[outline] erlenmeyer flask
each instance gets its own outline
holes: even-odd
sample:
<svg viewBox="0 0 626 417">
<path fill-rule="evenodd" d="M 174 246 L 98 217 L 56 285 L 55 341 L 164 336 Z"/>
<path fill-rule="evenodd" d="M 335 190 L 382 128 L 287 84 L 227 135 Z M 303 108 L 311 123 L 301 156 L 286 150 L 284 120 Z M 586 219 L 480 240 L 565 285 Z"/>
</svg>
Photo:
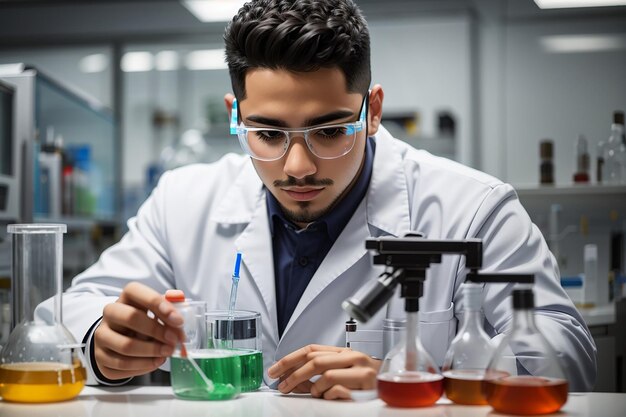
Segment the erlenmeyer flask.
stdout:
<svg viewBox="0 0 626 417">
<path fill-rule="evenodd" d="M 418 335 L 418 327 L 417 312 L 408 312 L 407 317 L 407 329 L 400 341 L 386 356 L 380 369 L 377 379 L 379 397 L 389 405 L 396 407 L 414 407 L 429 406 L 435 403 L 441 396 L 443 392 L 443 377 L 439 372 L 439 368 L 421 344 Z"/>
<path fill-rule="evenodd" d="M 62 239 L 66 229 L 66 225 L 25 224 L 8 226 L 8 232 L 12 234 L 13 254 L 12 274 L 13 292 L 13 321 L 14 327 L 5 346 L 0 355 L 0 396 L 7 401 L 35 403 L 61 401 L 73 398 L 82 390 L 87 374 L 79 356 L 81 345 L 76 343 L 75 339 L 62 323 Z M 35 310 L 41 302 L 49 299 L 54 305 L 52 316 L 38 317 Z"/>
<path fill-rule="evenodd" d="M 482 391 L 482 385 L 486 369 L 495 351 L 495 347 L 490 338 L 485 332 L 482 325 L 481 302 L 483 285 L 469 282 L 463 284 L 464 306 L 463 322 L 446 355 L 442 369 L 444 380 L 444 386 L 447 398 L 458 404 L 471 405 L 484 405 L 488 403 Z"/>
<path fill-rule="evenodd" d="M 484 384 L 485 395 L 489 404 L 498 412 L 512 414 L 531 415 L 552 413 L 558 411 L 567 400 L 568 392 L 568 382 L 560 365 L 559 360 L 552 347 L 536 326 L 533 313 L 534 307 L 534 299 L 532 289 L 518 289 L 513 291 L 513 316 L 512 331 L 504 337 L 488 367 Z"/>
</svg>

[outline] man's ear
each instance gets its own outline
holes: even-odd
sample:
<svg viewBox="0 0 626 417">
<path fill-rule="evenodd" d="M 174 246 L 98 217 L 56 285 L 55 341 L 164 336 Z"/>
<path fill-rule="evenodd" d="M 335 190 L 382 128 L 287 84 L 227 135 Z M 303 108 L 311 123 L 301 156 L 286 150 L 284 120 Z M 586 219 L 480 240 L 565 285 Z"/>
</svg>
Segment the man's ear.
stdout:
<svg viewBox="0 0 626 417">
<path fill-rule="evenodd" d="M 224 103 L 227 110 L 229 117 L 229 119 L 230 121 L 233 102 L 235 98 L 234 94 L 230 93 L 226 93 L 224 96 Z"/>
<path fill-rule="evenodd" d="M 381 84 L 376 84 L 370 91 L 369 99 L 368 118 L 368 134 L 373 136 L 377 132 L 381 122 L 382 117 L 382 113 L 384 94 Z"/>
</svg>

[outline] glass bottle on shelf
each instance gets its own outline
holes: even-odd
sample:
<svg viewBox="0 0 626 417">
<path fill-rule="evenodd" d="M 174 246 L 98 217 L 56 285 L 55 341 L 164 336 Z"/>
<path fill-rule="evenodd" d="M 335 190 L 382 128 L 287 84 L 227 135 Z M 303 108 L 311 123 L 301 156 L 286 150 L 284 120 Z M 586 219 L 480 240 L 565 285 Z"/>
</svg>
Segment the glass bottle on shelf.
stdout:
<svg viewBox="0 0 626 417">
<path fill-rule="evenodd" d="M 553 165 L 554 145 L 552 139 L 543 139 L 540 143 L 540 184 L 545 185 L 550 185 L 554 184 L 554 163 Z"/>
<path fill-rule="evenodd" d="M 14 327 L 0 355 L 0 396 L 6 401 L 32 403 L 64 401 L 76 397 L 85 385 L 86 372 L 80 356 L 82 345 L 77 343 L 72 335 L 62 323 L 62 240 L 66 225 L 32 224 L 8 225 L 8 232 L 12 234 L 13 256 L 13 321 Z M 37 306 L 45 300 L 53 305 L 52 314 L 47 316 L 37 314 Z"/>
<path fill-rule="evenodd" d="M 386 356 L 382 364 L 377 378 L 378 392 L 379 398 L 392 407 L 419 407 L 433 405 L 441 396 L 443 392 L 443 377 L 433 359 L 424 348 L 418 336 L 418 312 L 407 312 L 406 332 L 398 343 Z"/>
<path fill-rule="evenodd" d="M 560 365 L 558 357 L 546 338 L 536 326 L 533 312 L 534 308 L 534 296 L 531 289 L 514 289 L 513 294 L 513 320 L 511 332 L 504 337 L 490 362 L 485 376 L 484 391 L 487 401 L 497 412 L 511 414 L 537 415 L 557 412 L 568 399 L 568 382 Z"/>
<path fill-rule="evenodd" d="M 596 149 L 596 181 L 599 185 L 603 183 L 604 166 L 604 157 L 606 145 L 605 141 L 598 141 Z"/>
<path fill-rule="evenodd" d="M 482 391 L 482 385 L 487 367 L 495 351 L 496 347 L 483 329 L 481 309 L 483 284 L 467 282 L 463 284 L 464 306 L 464 313 L 461 327 L 451 344 L 446 355 L 442 369 L 446 396 L 452 401 L 458 404 L 471 405 L 486 405 L 487 401 Z"/>
<path fill-rule="evenodd" d="M 614 185 L 626 183 L 626 146 L 623 139 L 624 135 L 623 113 L 622 113 L 616 112 L 614 115 L 614 121 L 611 127 L 611 134 L 604 148 L 604 163 L 603 182 Z"/>
<path fill-rule="evenodd" d="M 577 168 L 574 174 L 573 179 L 574 183 L 589 183 L 590 179 L 589 173 L 590 163 L 590 159 L 588 149 L 588 143 L 586 137 L 583 135 L 579 135 L 576 144 L 576 166 Z"/>
</svg>

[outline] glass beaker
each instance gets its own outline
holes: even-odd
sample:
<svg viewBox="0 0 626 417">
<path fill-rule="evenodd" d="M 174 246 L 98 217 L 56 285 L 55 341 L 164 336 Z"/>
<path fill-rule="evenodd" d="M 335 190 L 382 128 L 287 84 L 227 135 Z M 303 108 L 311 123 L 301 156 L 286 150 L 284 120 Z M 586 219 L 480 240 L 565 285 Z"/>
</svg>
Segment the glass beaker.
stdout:
<svg viewBox="0 0 626 417">
<path fill-rule="evenodd" d="M 262 332 L 260 313 L 251 311 L 239 310 L 217 310 L 208 312 L 206 316 L 209 345 L 215 348 L 228 350 L 240 357 L 241 365 L 241 392 L 247 392 L 257 390 L 263 382 L 263 364 L 261 340 Z"/>
<path fill-rule="evenodd" d="M 442 370 L 444 378 L 444 386 L 447 398 L 458 404 L 471 405 L 486 405 L 487 401 L 483 393 L 482 386 L 487 368 L 496 348 L 483 328 L 481 310 L 483 285 L 468 282 L 462 284 L 464 299 L 464 312 L 462 325 L 452 342 L 444 360 Z"/>
<path fill-rule="evenodd" d="M 186 299 L 179 301 L 168 298 L 183 317 L 183 330 L 185 334 L 184 354 L 181 347 L 177 347 L 170 358 L 171 366 L 171 385 L 175 395 L 180 398 L 191 400 L 227 400 L 235 397 L 241 392 L 241 363 L 239 357 L 231 351 L 223 349 L 213 349 L 208 343 L 205 315 L 206 311 L 206 303 L 202 301 L 193 301 Z"/>
<path fill-rule="evenodd" d="M 377 379 L 378 393 L 380 398 L 389 405 L 395 407 L 419 407 L 433 405 L 441 396 L 443 392 L 443 377 L 439 372 L 438 367 L 422 345 L 418 336 L 418 321 L 416 312 L 409 312 L 407 316 L 406 329 L 399 342 L 386 356 L 380 369 Z"/>
<path fill-rule="evenodd" d="M 77 344 L 75 339 L 62 323 L 62 239 L 66 229 L 66 225 L 34 224 L 8 225 L 8 231 L 12 236 L 13 253 L 12 276 L 14 287 L 12 300 L 13 304 L 13 321 L 14 327 L 0 355 L 0 394 L 5 401 L 33 403 L 63 401 L 77 396 L 82 389 L 86 379 L 86 371 L 81 359 L 81 344 Z M 38 305 L 45 300 L 52 301 L 53 307 L 51 315 L 37 315 L 36 310 Z"/>
<path fill-rule="evenodd" d="M 484 383 L 484 393 L 489 404 L 498 412 L 510 414 L 532 415 L 553 413 L 559 410 L 567 400 L 568 392 L 568 382 L 560 365 L 558 357 L 550 344 L 536 326 L 533 313 L 534 307 L 534 297 L 531 289 L 515 289 L 513 293 L 513 327 L 511 332 L 506 335 L 496 350 L 487 370 Z"/>
</svg>

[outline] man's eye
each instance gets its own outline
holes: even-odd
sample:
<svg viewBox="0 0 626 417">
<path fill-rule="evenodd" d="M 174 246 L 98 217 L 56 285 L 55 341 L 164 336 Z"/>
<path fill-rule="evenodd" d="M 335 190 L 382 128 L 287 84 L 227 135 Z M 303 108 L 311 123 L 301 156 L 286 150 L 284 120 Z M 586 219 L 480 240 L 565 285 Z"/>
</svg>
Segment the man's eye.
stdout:
<svg viewBox="0 0 626 417">
<path fill-rule="evenodd" d="M 262 130 L 260 131 L 256 131 L 254 132 L 258 139 L 266 141 L 271 141 L 285 138 L 281 131 L 269 130 Z"/>
<path fill-rule="evenodd" d="M 335 138 L 342 135 L 345 135 L 346 129 L 343 127 L 330 127 L 326 128 L 320 129 L 315 132 L 315 135 L 321 138 L 325 138 L 330 139 Z"/>
</svg>

